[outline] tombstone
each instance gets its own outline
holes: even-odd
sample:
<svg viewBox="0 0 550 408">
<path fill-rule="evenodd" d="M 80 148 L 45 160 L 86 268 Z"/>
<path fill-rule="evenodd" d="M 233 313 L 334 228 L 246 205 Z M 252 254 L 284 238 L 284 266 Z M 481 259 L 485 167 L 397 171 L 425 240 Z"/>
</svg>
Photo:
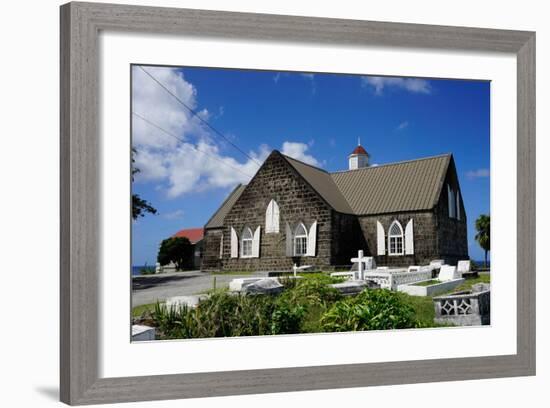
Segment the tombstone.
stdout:
<svg viewBox="0 0 550 408">
<path fill-rule="evenodd" d="M 356 279 L 364 280 L 364 274 L 365 270 L 372 270 L 375 266 L 375 262 L 373 257 L 364 257 L 364 250 L 359 250 L 357 258 L 351 258 L 351 262 L 358 265 L 357 274 Z"/>
<path fill-rule="evenodd" d="M 461 278 L 461 276 L 458 272 L 456 267 L 454 266 L 446 265 L 442 265 L 438 276 L 438 280 L 443 281 L 447 281 Z"/>
<path fill-rule="evenodd" d="M 178 308 L 182 306 L 185 306 L 189 308 L 196 308 L 200 302 L 209 297 L 205 293 L 200 295 L 178 296 L 167 298 L 165 304 L 167 309 L 174 308 Z"/>
<path fill-rule="evenodd" d="M 148 326 L 144 325 L 132 325 L 132 341 L 150 341 L 155 340 L 155 328 L 153 327 Z"/>
<path fill-rule="evenodd" d="M 261 279 L 247 285 L 243 287 L 242 291 L 246 293 L 253 294 L 277 294 L 283 291 L 284 287 L 277 279 L 264 278 L 266 279 Z"/>
<path fill-rule="evenodd" d="M 410 266 L 409 266 L 407 271 L 410 272 L 416 272 L 420 270 L 421 268 L 420 266 L 416 266 L 412 265 Z"/>
<path fill-rule="evenodd" d="M 463 274 L 467 274 L 471 272 L 471 261 L 469 260 L 462 260 L 458 262 L 457 268 L 459 273 Z"/>
<path fill-rule="evenodd" d="M 432 266 L 436 268 L 439 268 L 445 264 L 445 261 L 442 259 L 438 259 L 440 260 L 433 260 L 430 262 L 430 266 Z"/>
</svg>

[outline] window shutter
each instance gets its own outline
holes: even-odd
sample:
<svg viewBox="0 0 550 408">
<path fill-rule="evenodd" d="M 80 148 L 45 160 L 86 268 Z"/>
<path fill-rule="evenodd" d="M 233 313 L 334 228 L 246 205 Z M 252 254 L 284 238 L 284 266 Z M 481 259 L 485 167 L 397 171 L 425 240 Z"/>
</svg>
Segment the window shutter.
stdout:
<svg viewBox="0 0 550 408">
<path fill-rule="evenodd" d="M 385 255 L 385 234 L 384 229 L 382 225 L 378 220 L 377 223 L 377 255 Z"/>
<path fill-rule="evenodd" d="M 270 233 L 272 232 L 273 206 L 273 200 L 271 200 L 268 205 L 266 210 L 265 219 L 265 229 L 266 233 Z"/>
<path fill-rule="evenodd" d="M 454 217 L 453 214 L 453 196 L 451 188 L 449 184 L 447 184 L 448 196 L 448 210 L 449 218 L 453 218 Z"/>
<path fill-rule="evenodd" d="M 273 200 L 273 205 L 272 214 L 273 212 L 272 219 L 272 232 L 277 233 L 279 233 L 279 207 L 276 201 Z"/>
<path fill-rule="evenodd" d="M 461 218 L 460 199 L 460 195 L 459 190 L 457 190 L 456 195 L 456 217 L 459 221 Z"/>
<path fill-rule="evenodd" d="M 231 229 L 231 258 L 238 258 L 238 237 L 236 232 L 234 228 L 232 226 Z"/>
<path fill-rule="evenodd" d="M 314 221 L 309 230 L 307 244 L 307 256 L 312 256 L 312 257 L 316 256 L 316 245 L 317 225 L 317 221 Z"/>
<path fill-rule="evenodd" d="M 220 239 L 219 257 L 219 259 L 222 259 L 223 257 L 223 240 L 224 236 L 222 232 Z"/>
<path fill-rule="evenodd" d="M 414 236 L 413 223 L 413 219 L 410 219 L 406 226 L 405 231 L 405 254 L 410 255 L 414 254 Z"/>
<path fill-rule="evenodd" d="M 260 234 L 261 228 L 262 227 L 258 226 L 255 231 L 253 236 L 252 247 L 252 257 L 258 258 L 260 253 Z"/>
<path fill-rule="evenodd" d="M 290 227 L 289 223 L 286 223 L 286 256 L 292 256 L 293 254 L 293 242 L 292 231 Z"/>
</svg>

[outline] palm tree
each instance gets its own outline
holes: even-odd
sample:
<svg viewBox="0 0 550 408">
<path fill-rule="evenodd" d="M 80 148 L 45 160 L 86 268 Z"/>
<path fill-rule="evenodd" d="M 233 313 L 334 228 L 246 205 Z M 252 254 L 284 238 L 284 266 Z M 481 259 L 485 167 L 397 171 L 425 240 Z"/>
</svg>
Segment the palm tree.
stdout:
<svg viewBox="0 0 550 408">
<path fill-rule="evenodd" d="M 490 215 L 481 214 L 477 219 L 475 223 L 475 226 L 477 233 L 475 236 L 476 241 L 478 242 L 480 246 L 485 252 L 485 257 L 484 264 L 487 268 L 487 254 L 490 250 Z"/>
</svg>

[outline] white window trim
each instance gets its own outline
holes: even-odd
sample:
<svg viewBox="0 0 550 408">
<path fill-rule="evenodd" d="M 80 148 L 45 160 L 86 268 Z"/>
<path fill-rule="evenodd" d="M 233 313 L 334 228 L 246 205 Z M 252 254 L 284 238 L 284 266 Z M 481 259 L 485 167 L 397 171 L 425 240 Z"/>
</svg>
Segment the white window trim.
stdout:
<svg viewBox="0 0 550 408">
<path fill-rule="evenodd" d="M 294 233 L 292 234 L 293 246 L 293 252 L 294 256 L 307 256 L 308 240 L 308 230 L 305 225 L 305 224 L 301 223 L 300 222 L 294 230 Z M 303 254 L 298 254 L 296 251 L 296 242 L 297 238 L 305 238 L 306 242 Z M 300 235 L 296 234 L 296 232 L 301 226 L 305 232 L 304 234 L 300 234 Z"/>
<path fill-rule="evenodd" d="M 388 255 L 391 256 L 400 256 L 404 255 L 404 245 L 405 247 L 404 231 L 402 225 L 396 220 L 394 220 L 390 226 L 388 230 Z M 401 240 L 401 252 L 392 252 L 391 241 L 392 238 L 400 238 Z M 392 234 L 391 231 L 394 224 L 398 226 L 402 234 L 398 235 Z"/>
<path fill-rule="evenodd" d="M 240 245 L 241 251 L 240 249 L 240 254 L 241 258 L 252 258 L 253 256 L 253 248 L 252 250 L 253 244 L 253 239 L 254 235 L 251 228 L 247 227 L 245 227 L 241 235 Z M 244 252 L 244 242 L 246 241 L 250 241 L 250 255 L 245 255 Z M 250 232 L 250 238 L 244 238 L 245 234 L 246 231 Z"/>
</svg>

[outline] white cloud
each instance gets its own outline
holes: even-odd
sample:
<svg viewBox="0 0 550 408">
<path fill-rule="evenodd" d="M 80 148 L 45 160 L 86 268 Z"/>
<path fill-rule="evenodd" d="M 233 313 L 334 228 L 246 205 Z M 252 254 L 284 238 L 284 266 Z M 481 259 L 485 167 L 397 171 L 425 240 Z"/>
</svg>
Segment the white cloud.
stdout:
<svg viewBox="0 0 550 408">
<path fill-rule="evenodd" d="M 167 213 L 165 213 L 161 214 L 163 218 L 170 220 L 177 220 L 182 219 L 184 215 L 184 211 L 180 209 Z"/>
<path fill-rule="evenodd" d="M 480 169 L 468 171 L 466 174 L 467 178 L 472 179 L 481 178 L 485 178 L 490 177 L 490 170 L 486 168 L 480 168 Z"/>
<path fill-rule="evenodd" d="M 135 166 L 141 170 L 135 177 L 135 182 L 151 182 L 158 183 L 155 187 L 171 198 L 194 192 L 212 189 L 232 187 L 239 183 L 247 183 L 270 153 L 271 149 L 268 145 L 260 145 L 257 150 L 247 152 L 250 157 L 244 161 L 240 161 L 224 153 L 217 144 L 219 137 L 210 133 L 209 129 L 196 118 L 140 69 L 134 66 L 133 76 L 133 110 L 137 113 L 176 137 L 172 137 L 138 117 L 133 116 L 133 146 L 138 150 L 134 156 Z M 187 82 L 181 72 L 173 68 L 160 68 L 146 67 L 148 71 L 188 106 L 197 109 L 197 90 L 191 83 Z M 314 165 L 320 164 L 313 156 L 307 154 L 309 144 L 286 141 L 282 147 L 282 153 Z M 210 113 L 205 109 L 200 112 L 201 117 L 208 119 Z"/>
<path fill-rule="evenodd" d="M 321 166 L 320 162 L 313 156 L 306 153 L 309 148 L 309 145 L 304 143 L 284 141 L 282 148 L 281 153 L 296 159 L 315 166 Z"/>
<path fill-rule="evenodd" d="M 385 88 L 392 89 L 399 89 L 414 93 L 420 93 L 427 94 L 431 93 L 432 89 L 429 81 L 423 79 L 413 78 L 387 77 L 365 76 L 361 76 L 361 85 L 366 88 L 373 88 L 375 95 L 382 95 Z"/>
<path fill-rule="evenodd" d="M 402 122 L 397 126 L 397 130 L 403 130 L 409 126 L 409 122 L 408 121 L 404 121 Z"/>
</svg>

